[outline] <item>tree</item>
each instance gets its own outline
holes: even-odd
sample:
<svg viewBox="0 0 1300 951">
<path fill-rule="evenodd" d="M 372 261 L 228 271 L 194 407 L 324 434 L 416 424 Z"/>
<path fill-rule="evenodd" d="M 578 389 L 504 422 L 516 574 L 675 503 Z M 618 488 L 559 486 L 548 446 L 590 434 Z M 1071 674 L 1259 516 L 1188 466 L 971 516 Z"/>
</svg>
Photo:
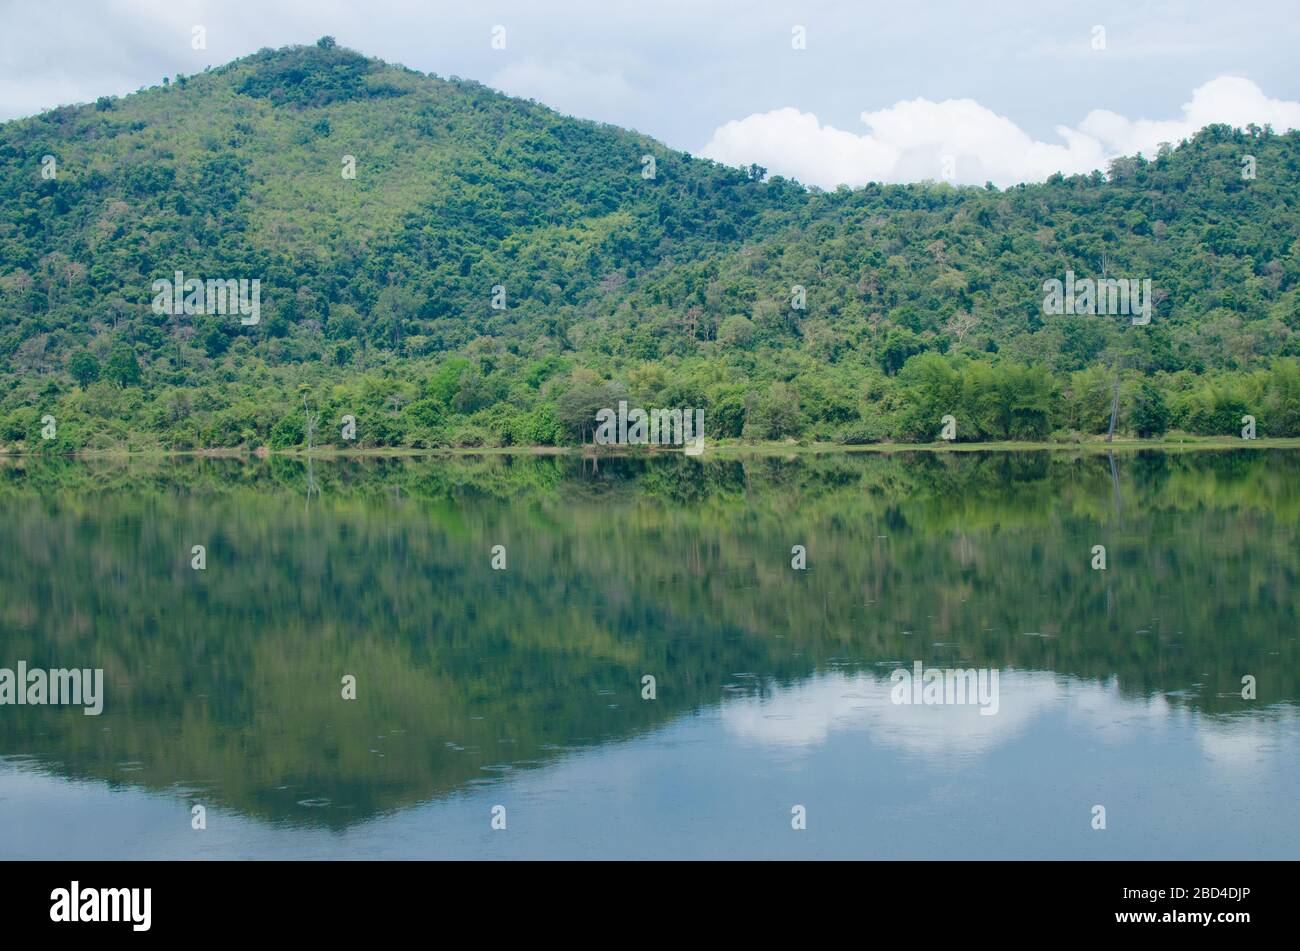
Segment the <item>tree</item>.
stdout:
<svg viewBox="0 0 1300 951">
<path fill-rule="evenodd" d="M 944 331 L 956 338 L 959 344 L 963 343 L 965 336 L 978 326 L 979 322 L 978 318 L 964 310 L 959 310 L 951 316 L 944 326 Z"/>
<path fill-rule="evenodd" d="M 275 449 L 281 449 L 293 447 L 301 444 L 304 439 L 303 421 L 295 415 L 289 415 L 282 418 L 273 426 L 270 437 L 270 446 Z"/>
<path fill-rule="evenodd" d="M 727 317 L 723 322 L 717 334 L 718 341 L 724 346 L 734 346 L 743 347 L 751 341 L 754 335 L 754 325 L 749 319 L 742 315 L 736 314 Z"/>
<path fill-rule="evenodd" d="M 714 401 L 706 413 L 706 421 L 710 435 L 715 438 L 734 438 L 742 436 L 745 419 L 746 409 L 743 397 L 729 393 Z"/>
<path fill-rule="evenodd" d="M 106 371 L 108 378 L 120 387 L 137 385 L 141 382 L 142 376 L 139 364 L 134 353 L 129 346 L 124 343 L 118 343 L 112 349 L 108 357 Z"/>
<path fill-rule="evenodd" d="M 1133 399 L 1129 417 L 1130 426 L 1141 438 L 1163 435 L 1168 429 L 1170 415 L 1163 396 L 1149 381 L 1144 380 L 1139 386 Z"/>
<path fill-rule="evenodd" d="M 398 285 L 390 285 L 381 291 L 372 317 L 373 325 L 378 332 L 379 339 L 390 341 L 395 349 L 400 346 L 406 322 L 414 317 L 419 307 L 419 299 L 409 288 Z"/>
<path fill-rule="evenodd" d="M 766 439 L 779 439 L 799 435 L 806 423 L 797 391 L 785 382 L 774 382 L 764 397 L 755 401 L 747 411 L 744 433 L 747 438 Z"/>
<path fill-rule="evenodd" d="M 904 364 L 913 356 L 926 350 L 926 343 L 915 334 L 908 330 L 894 327 L 890 329 L 880 354 L 880 363 L 886 374 L 892 376 L 898 373 Z"/>
<path fill-rule="evenodd" d="M 931 352 L 914 356 L 901 372 L 900 379 L 907 403 L 900 435 L 908 439 L 931 442 L 940 429 L 942 416 L 949 414 L 973 415 L 974 407 L 970 407 L 971 412 L 963 412 L 963 401 L 977 401 L 980 396 L 978 381 L 965 380 L 943 357 Z M 967 437 L 966 426 L 959 429 L 959 436 Z"/>
<path fill-rule="evenodd" d="M 203 343 L 206 354 L 214 359 L 220 356 L 228 349 L 229 339 L 220 327 L 213 325 L 207 332 L 204 337 Z"/>
<path fill-rule="evenodd" d="M 446 408 L 450 408 L 453 400 L 459 391 L 462 377 L 469 371 L 471 364 L 465 358 L 456 357 L 446 361 L 432 374 L 426 384 L 426 390 L 429 396 Z"/>
<path fill-rule="evenodd" d="M 335 303 L 329 305 L 325 331 L 327 336 L 333 339 L 342 340 L 352 339 L 360 336 L 362 325 L 362 320 L 356 309 L 345 303 Z"/>
<path fill-rule="evenodd" d="M 320 413 L 311 410 L 308 400 L 308 388 L 305 384 L 299 387 L 302 398 L 304 430 L 308 453 L 312 451 L 314 443 L 314 436 L 320 420 Z"/>
<path fill-rule="evenodd" d="M 596 416 L 601 409 L 609 409 L 617 413 L 619 400 L 627 398 L 622 386 L 609 382 L 599 385 L 584 382 L 580 382 L 573 385 L 560 396 L 556 403 L 556 416 L 562 426 L 570 433 L 577 436 L 581 442 L 586 442 L 588 434 L 594 435 L 597 423 Z"/>
<path fill-rule="evenodd" d="M 101 371 L 100 363 L 94 355 L 87 351 L 79 351 L 68 360 L 67 367 L 70 374 L 79 385 L 84 387 L 99 379 Z"/>
<path fill-rule="evenodd" d="M 1266 431 L 1271 436 L 1300 436 L 1300 366 L 1293 358 L 1275 361 L 1270 374 L 1265 407 L 1267 426 Z"/>
</svg>

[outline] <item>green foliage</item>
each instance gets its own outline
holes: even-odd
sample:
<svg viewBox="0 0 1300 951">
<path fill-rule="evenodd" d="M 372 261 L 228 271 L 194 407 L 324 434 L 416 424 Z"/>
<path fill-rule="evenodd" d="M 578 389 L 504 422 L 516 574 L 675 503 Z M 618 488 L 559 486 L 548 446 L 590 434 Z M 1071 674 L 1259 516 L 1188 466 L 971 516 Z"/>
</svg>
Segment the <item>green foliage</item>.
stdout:
<svg viewBox="0 0 1300 951">
<path fill-rule="evenodd" d="M 617 414 L 619 402 L 628 396 L 621 386 L 611 383 L 601 384 L 580 380 L 573 383 L 562 393 L 557 401 L 554 414 L 556 419 L 565 432 L 583 442 L 594 440 L 597 413 L 607 408 Z"/>
<path fill-rule="evenodd" d="M 139 384 L 143 378 L 139 363 L 132 349 L 124 343 L 119 343 L 110 351 L 105 369 L 105 374 L 107 378 L 122 387 L 130 386 Z"/>
<path fill-rule="evenodd" d="M 747 409 L 744 430 L 744 435 L 748 438 L 762 440 L 778 440 L 797 436 L 804 428 L 806 420 L 800 405 L 799 394 L 795 388 L 786 383 L 778 381 L 770 385 L 765 392 L 752 399 Z"/>
<path fill-rule="evenodd" d="M 381 64 L 352 51 L 338 48 L 329 37 L 325 37 L 312 48 L 299 47 L 278 51 L 263 51 L 248 59 L 255 66 L 237 88 L 242 95 L 269 99 L 275 105 L 318 108 L 333 103 L 376 95 L 401 94 L 390 86 L 370 87 L 365 81 L 368 76 L 381 68 Z"/>
<path fill-rule="evenodd" d="M 271 448 L 282 449 L 300 446 L 305 440 L 305 432 L 302 418 L 296 414 L 283 417 L 276 423 L 271 432 L 270 441 Z"/>
<path fill-rule="evenodd" d="M 1265 394 L 1263 401 L 1262 425 L 1265 433 L 1271 436 L 1300 436 L 1300 365 L 1293 359 L 1275 361 L 1268 377 L 1264 382 Z"/>
<path fill-rule="evenodd" d="M 0 124 L 0 421 L 39 403 L 67 420 L 76 446 L 227 446 L 271 443 L 276 423 L 300 409 L 299 386 L 329 394 L 329 414 L 357 416 L 360 446 L 573 443 L 592 435 L 590 412 L 634 391 L 644 407 L 702 407 L 711 438 L 933 441 L 945 413 L 958 417 L 958 439 L 1041 439 L 1058 430 L 1092 438 L 1107 431 L 1116 367 L 1121 367 L 1120 431 L 1156 435 L 1163 425 L 1205 435 L 1236 435 L 1242 415 L 1255 415 L 1262 435 L 1300 435 L 1300 201 L 1300 134 L 1211 126 L 1154 159 L 1124 158 L 1110 175 L 1064 176 L 1000 191 L 919 184 L 818 192 L 754 167 L 737 170 L 675 152 L 639 134 L 570 118 L 467 81 L 438 79 L 365 57 L 324 37 L 315 44 L 261 52 L 173 85 Z M 1122 319 L 1044 314 L 1044 280 L 1097 276 L 1150 277 L 1158 297 L 1149 326 Z M 262 290 L 261 322 L 245 327 L 234 316 L 153 314 L 151 283 L 179 271 L 197 279 L 259 278 Z M 1271 174 L 1244 183 L 1237 162 L 1247 151 Z M 341 178 L 340 157 L 364 141 L 354 179 Z M 34 173 L 45 153 L 59 157 L 57 180 Z M 644 154 L 656 156 L 656 178 L 641 178 Z M 806 287 L 806 307 L 792 307 L 793 285 Z"/>
<path fill-rule="evenodd" d="M 1161 392 L 1147 380 L 1142 380 L 1131 399 L 1129 415 L 1129 426 L 1140 437 L 1161 436 L 1166 432 L 1169 425 L 1170 415 Z"/>
<path fill-rule="evenodd" d="M 67 365 L 68 373 L 82 388 L 99 379 L 101 371 L 100 363 L 94 355 L 86 351 L 79 351 L 69 358 Z"/>
<path fill-rule="evenodd" d="M 1178 427 L 1194 434 L 1207 435 L 1234 433 L 1241 427 L 1241 418 L 1248 413 L 1248 404 L 1235 385 L 1210 383 L 1181 394 L 1175 400 L 1171 410 L 1172 419 Z"/>
</svg>

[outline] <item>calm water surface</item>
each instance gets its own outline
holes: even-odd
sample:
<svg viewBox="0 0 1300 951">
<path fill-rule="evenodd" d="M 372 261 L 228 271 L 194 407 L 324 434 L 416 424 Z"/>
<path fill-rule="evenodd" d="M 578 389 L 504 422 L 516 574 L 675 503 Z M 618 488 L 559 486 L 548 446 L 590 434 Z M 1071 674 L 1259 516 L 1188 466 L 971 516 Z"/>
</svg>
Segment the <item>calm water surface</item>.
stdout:
<svg viewBox="0 0 1300 951">
<path fill-rule="evenodd" d="M 0 706 L 0 856 L 21 858 L 430 857 L 1294 858 L 1300 855 L 1300 655 L 1298 648 L 1300 453 L 1237 451 L 1103 456 L 1037 453 L 864 455 L 728 461 L 495 457 L 402 461 L 186 460 L 162 464 L 47 461 L 0 464 L 0 667 L 103 667 L 106 697 L 101 717 L 74 708 Z M 998 670 L 999 707 L 893 704 L 890 672 L 914 664 Z M 807 571 L 790 568 L 793 545 L 806 546 Z M 206 570 L 189 567 L 194 544 L 207 546 Z M 1091 569 L 1093 545 L 1107 546 L 1107 569 Z M 340 679 L 357 677 L 357 700 L 342 700 Z M 207 829 L 191 829 L 193 805 L 207 807 Z M 807 830 L 791 829 L 792 806 L 806 807 Z M 492 546 L 505 545 L 507 570 L 492 570 Z M 506 807 L 507 829 L 490 828 L 495 805 Z M 1106 807 L 1106 830 L 1091 828 L 1094 805 Z M 642 700 L 643 676 L 656 678 L 656 699 Z M 1241 698 L 1245 675 L 1255 677 L 1257 698 Z"/>
</svg>

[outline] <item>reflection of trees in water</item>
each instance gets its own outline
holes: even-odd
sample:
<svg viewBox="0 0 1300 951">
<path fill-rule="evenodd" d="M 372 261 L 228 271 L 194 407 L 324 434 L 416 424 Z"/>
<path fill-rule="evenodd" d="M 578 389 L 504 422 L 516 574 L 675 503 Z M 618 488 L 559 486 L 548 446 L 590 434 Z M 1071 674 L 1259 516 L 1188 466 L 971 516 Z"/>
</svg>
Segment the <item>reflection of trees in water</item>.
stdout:
<svg viewBox="0 0 1300 951">
<path fill-rule="evenodd" d="M 739 670 L 789 684 L 826 668 L 891 660 L 1048 670 L 1117 683 L 1127 692 L 1187 691 L 1176 700 L 1211 713 L 1235 712 L 1241 674 L 1259 677 L 1261 703 L 1297 700 L 1294 587 L 1300 564 L 1293 533 L 1300 507 L 1295 458 L 1281 452 L 1122 455 L 1110 458 L 1039 453 L 731 459 L 605 458 L 595 473 L 578 458 L 490 457 L 448 460 L 190 460 L 123 466 L 63 462 L 0 466 L 0 545 L 24 556 L 0 561 L 0 618 L 8 660 L 106 668 L 107 710 L 98 720 L 70 710 L 30 710 L 0 718 L 0 753 L 29 753 L 62 773 L 169 787 L 178 782 L 208 789 L 216 800 L 255 814 L 342 826 L 498 774 L 483 767 L 547 762 L 566 748 L 632 735 L 720 698 Z M 208 544 L 208 571 L 191 572 L 186 554 L 199 541 Z M 338 699 L 342 674 L 358 675 L 358 701 Z M 639 700 L 641 674 L 656 674 L 659 700 Z M 791 545 L 808 546 L 809 571 L 790 570 Z M 1090 570 L 1091 545 L 1107 545 L 1108 571 Z M 507 545 L 509 570 L 489 569 L 492 545 Z M 304 478 L 321 490 L 316 505 L 298 506 Z M 311 797 L 350 807 L 303 811 L 295 803 Z M 125 761 L 144 763 L 141 772 L 119 773 Z"/>
</svg>

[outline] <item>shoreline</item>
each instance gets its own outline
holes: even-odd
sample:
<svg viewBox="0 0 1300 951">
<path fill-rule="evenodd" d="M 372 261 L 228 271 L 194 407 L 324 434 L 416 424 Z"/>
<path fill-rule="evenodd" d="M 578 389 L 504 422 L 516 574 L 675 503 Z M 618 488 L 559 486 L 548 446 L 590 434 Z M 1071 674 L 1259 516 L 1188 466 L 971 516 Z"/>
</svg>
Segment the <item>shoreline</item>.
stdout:
<svg viewBox="0 0 1300 951">
<path fill-rule="evenodd" d="M 706 443 L 703 458 L 713 455 L 732 457 L 746 456 L 809 455 L 918 452 L 941 453 L 1002 452 L 1068 452 L 1098 454 L 1152 450 L 1167 452 L 1248 449 L 1300 449 L 1300 437 L 1244 439 L 1230 437 L 1181 437 L 1173 439 L 1127 439 L 1108 442 L 1101 440 L 1068 443 L 999 441 L 991 442 L 877 443 L 858 445 L 832 443 L 740 442 Z M 143 450 L 105 449 L 55 453 L 0 450 L 0 461 L 50 458 L 98 460 L 126 460 L 180 458 L 262 459 L 274 457 L 305 459 L 392 458 L 427 458 L 494 455 L 577 456 L 584 458 L 625 458 L 683 454 L 682 448 L 655 446 L 540 446 L 411 448 L 391 447 L 345 449 L 329 445 L 308 450 L 300 448 L 273 450 L 265 446 L 180 450 L 148 449 Z"/>
</svg>

